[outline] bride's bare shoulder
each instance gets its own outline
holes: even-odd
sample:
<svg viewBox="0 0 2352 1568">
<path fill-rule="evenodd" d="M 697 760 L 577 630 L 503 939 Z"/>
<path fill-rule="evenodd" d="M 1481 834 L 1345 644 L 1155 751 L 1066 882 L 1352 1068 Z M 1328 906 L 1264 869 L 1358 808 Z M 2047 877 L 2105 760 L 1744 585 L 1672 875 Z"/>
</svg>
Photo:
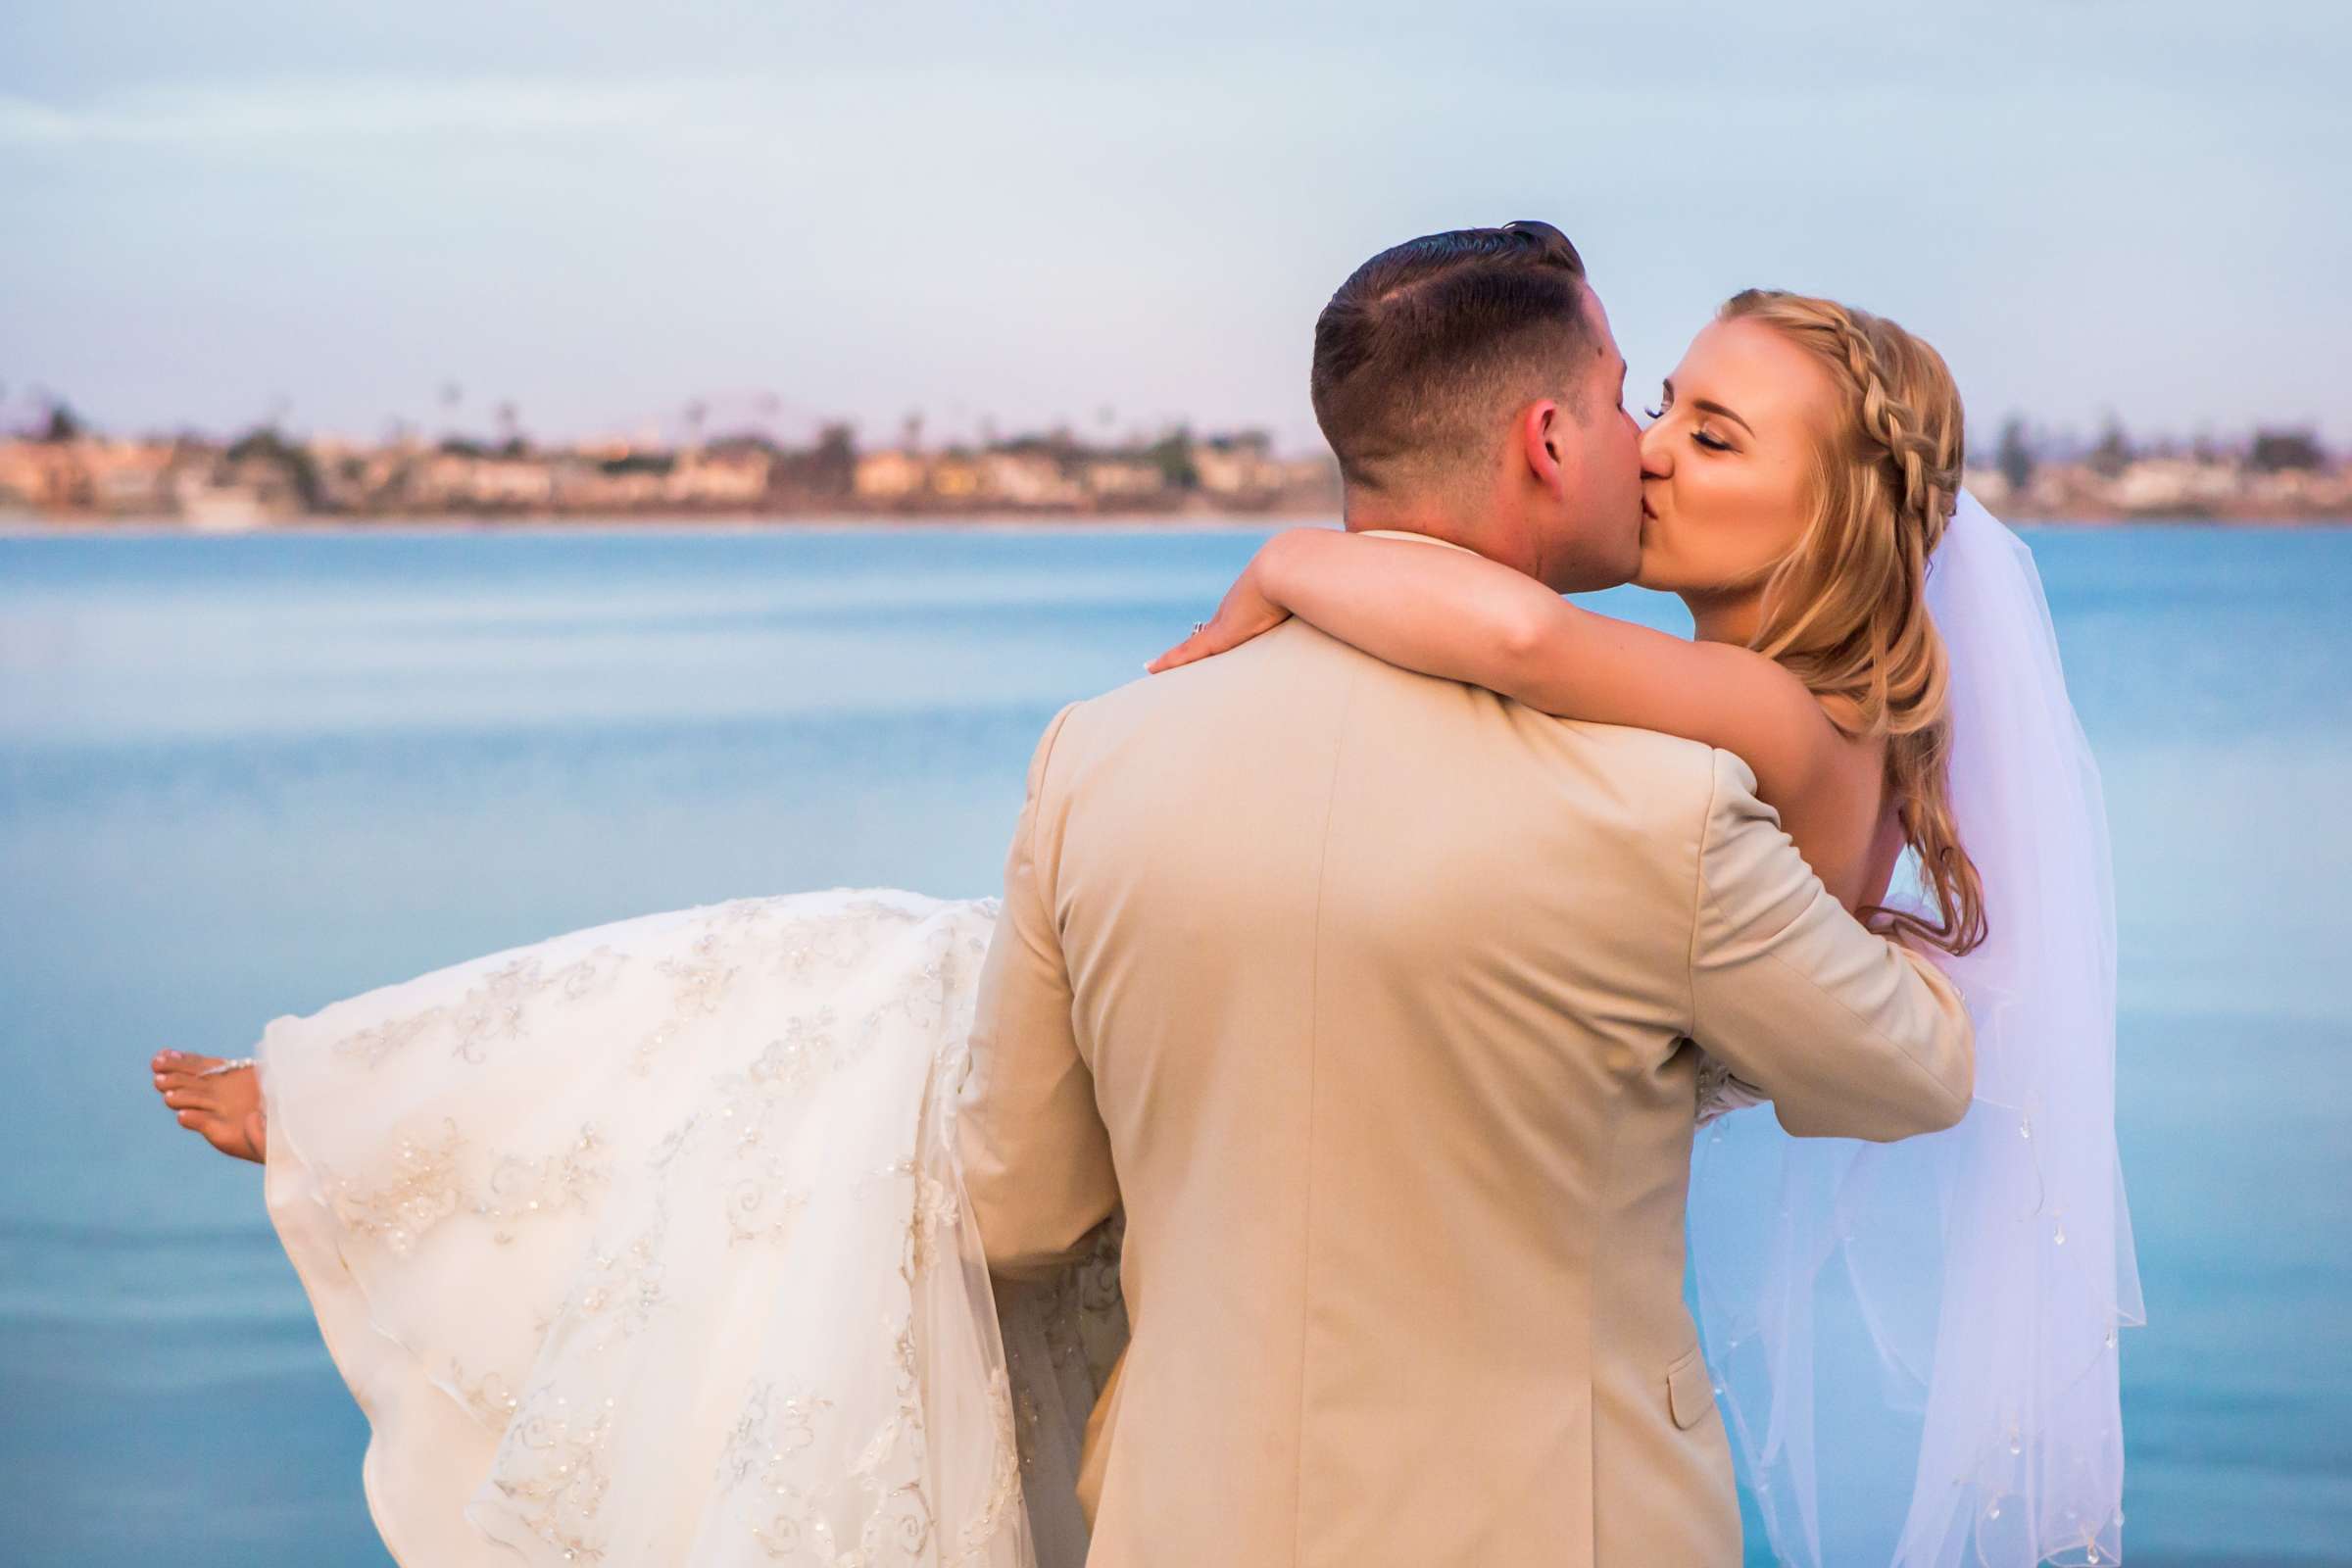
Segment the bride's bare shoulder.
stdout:
<svg viewBox="0 0 2352 1568">
<path fill-rule="evenodd" d="M 1850 908 L 1875 903 L 1884 894 L 1901 848 L 1900 826 L 1887 808 L 1886 788 L 1886 744 L 1884 740 L 1839 730 L 1803 785 L 1779 804 L 1785 828 L 1797 843 L 1826 886 Z M 1891 854 L 1887 848 L 1890 826 L 1893 837 Z"/>
</svg>

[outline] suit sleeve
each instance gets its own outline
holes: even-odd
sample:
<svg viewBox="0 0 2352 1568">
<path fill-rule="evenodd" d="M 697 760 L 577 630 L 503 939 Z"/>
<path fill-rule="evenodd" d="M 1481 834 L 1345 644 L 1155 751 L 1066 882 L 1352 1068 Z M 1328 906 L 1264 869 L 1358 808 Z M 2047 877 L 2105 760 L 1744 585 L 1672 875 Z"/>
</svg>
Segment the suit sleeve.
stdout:
<svg viewBox="0 0 2352 1568">
<path fill-rule="evenodd" d="M 1711 797 L 1700 836 L 1690 968 L 1691 1038 L 1773 1099 L 1781 1124 L 1791 1134 L 1888 1141 L 1950 1126 L 1964 1114 L 1974 1091 L 1974 1031 L 1963 1002 L 1950 981 L 1922 956 L 1864 930 L 1825 888 L 1779 826 L 1776 813 L 1756 798 L 1744 762 L 1718 750 Z"/>
<path fill-rule="evenodd" d="M 1043 809 L 1050 758 L 1071 709 L 1064 709 L 1048 728 L 1029 768 L 1025 802 L 1007 857 L 1002 908 L 984 964 L 970 1044 L 971 1066 L 958 1101 L 957 1149 L 967 1194 L 991 1271 L 1011 1277 L 1045 1273 L 1084 1251 L 1089 1234 L 1119 1202 L 1106 1131 L 1097 1107 L 1092 1074 L 1079 1053 L 1072 1020 L 1073 993 L 1054 915 L 1053 873 L 1058 858 L 1059 814 Z"/>
</svg>

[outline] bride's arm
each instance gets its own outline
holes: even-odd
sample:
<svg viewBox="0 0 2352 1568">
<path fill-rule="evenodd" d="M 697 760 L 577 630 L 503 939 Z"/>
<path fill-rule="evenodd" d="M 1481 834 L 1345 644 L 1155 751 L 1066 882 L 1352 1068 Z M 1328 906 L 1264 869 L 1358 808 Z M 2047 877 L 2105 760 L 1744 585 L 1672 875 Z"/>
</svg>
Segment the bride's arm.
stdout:
<svg viewBox="0 0 2352 1568">
<path fill-rule="evenodd" d="M 1294 614 L 1325 632 L 1399 666 L 1488 688 L 1554 715 L 1654 729 L 1731 751 L 1750 764 L 1762 799 L 1785 808 L 1804 796 L 1839 736 L 1813 695 L 1781 665 L 1744 647 L 1690 641 L 1580 609 L 1523 573 L 1472 554 L 1417 543 L 1299 527 L 1275 536 L 1254 558 L 1209 623 L 1149 666 L 1158 672 L 1233 648 Z"/>
</svg>

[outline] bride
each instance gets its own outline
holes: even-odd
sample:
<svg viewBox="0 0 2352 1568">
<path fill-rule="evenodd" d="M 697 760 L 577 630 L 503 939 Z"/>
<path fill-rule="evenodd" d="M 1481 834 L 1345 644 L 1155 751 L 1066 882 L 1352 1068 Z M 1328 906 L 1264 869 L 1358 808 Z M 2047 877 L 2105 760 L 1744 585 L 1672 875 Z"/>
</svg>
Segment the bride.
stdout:
<svg viewBox="0 0 2352 1568">
<path fill-rule="evenodd" d="M 973 993 L 996 904 L 839 890 L 646 916 L 477 959 L 269 1025 L 250 1060 L 160 1053 L 154 1079 L 182 1125 L 266 1169 L 266 1204 L 373 1433 L 362 1481 L 386 1546 L 403 1562 L 1078 1564 L 1086 1544 L 1074 1493 L 1078 1432 L 1123 1338 L 1113 1221 L 1091 1257 L 1045 1282 L 990 1285 L 952 1158 Z M 1489 687 L 1554 714 L 1660 729 L 1738 752 L 1807 859 L 1856 914 L 1939 955 L 1978 1019 L 1978 1102 L 1950 1132 L 1892 1146 L 1787 1138 L 1736 1080 L 1703 1074 L 1690 1232 L 1700 1322 L 1747 1480 L 1779 1556 L 1801 1563 L 2110 1563 L 2120 1556 L 2121 1430 L 2114 1330 L 2139 1313 L 2113 1141 L 2113 916 L 2097 781 L 2066 697 L 2032 558 L 1959 488 L 1963 413 L 1941 359 L 1892 322 L 1823 300 L 1749 290 L 1695 337 L 1644 433 L 1642 583 L 1683 596 L 1698 635 L 1689 643 L 1575 608 L 1509 568 L 1457 553 L 1304 528 L 1271 540 L 1209 621 L 1152 667 L 1211 657 L 1295 614 L 1392 662 Z"/>
</svg>

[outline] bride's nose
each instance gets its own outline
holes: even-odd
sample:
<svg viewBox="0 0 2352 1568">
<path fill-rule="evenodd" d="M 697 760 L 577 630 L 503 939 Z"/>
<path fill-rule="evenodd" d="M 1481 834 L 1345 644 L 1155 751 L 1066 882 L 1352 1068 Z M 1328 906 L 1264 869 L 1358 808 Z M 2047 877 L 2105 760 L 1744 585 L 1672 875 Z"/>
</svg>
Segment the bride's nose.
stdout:
<svg viewBox="0 0 2352 1568">
<path fill-rule="evenodd" d="M 1653 422 L 1641 433 L 1640 450 L 1642 471 L 1644 479 L 1663 479 L 1671 476 L 1673 469 L 1672 447 L 1662 428 L 1664 420 Z"/>
</svg>

